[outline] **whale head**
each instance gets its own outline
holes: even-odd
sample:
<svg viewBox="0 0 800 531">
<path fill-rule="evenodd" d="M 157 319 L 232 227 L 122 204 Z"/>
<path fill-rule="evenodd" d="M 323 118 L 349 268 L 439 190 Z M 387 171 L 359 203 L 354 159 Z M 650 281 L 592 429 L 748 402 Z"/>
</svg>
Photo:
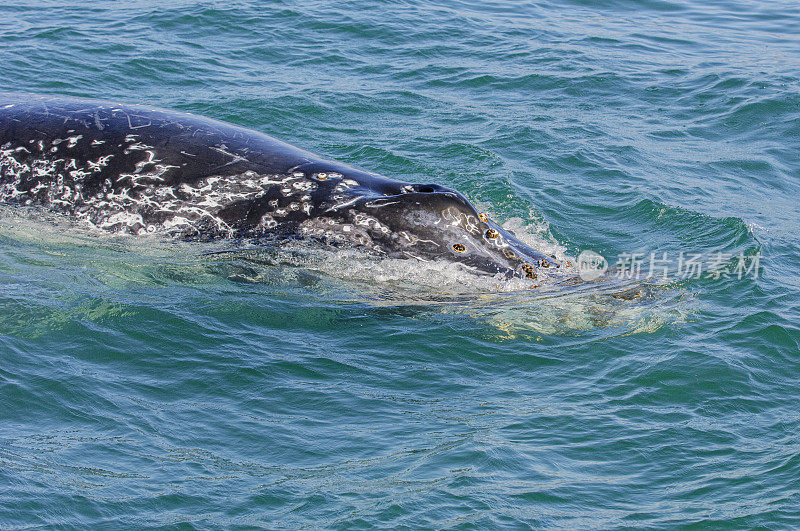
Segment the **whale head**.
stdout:
<svg viewBox="0 0 800 531">
<path fill-rule="evenodd" d="M 537 278 L 537 269 L 562 267 L 557 260 L 524 244 L 513 235 L 476 210 L 464 196 L 456 191 L 436 184 L 409 184 L 387 179 L 376 182 L 373 178 L 367 187 L 357 186 L 346 194 L 340 204 L 328 207 L 328 215 L 335 219 L 336 238 L 364 245 L 387 256 L 428 261 L 444 259 L 460 263 L 479 274 L 500 275 L 506 278 Z"/>
</svg>

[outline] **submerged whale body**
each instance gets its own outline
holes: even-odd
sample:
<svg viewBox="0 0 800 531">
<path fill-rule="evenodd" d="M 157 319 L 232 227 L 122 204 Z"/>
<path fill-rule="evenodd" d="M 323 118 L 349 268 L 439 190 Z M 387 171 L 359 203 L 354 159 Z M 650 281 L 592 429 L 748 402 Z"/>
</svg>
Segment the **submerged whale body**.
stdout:
<svg viewBox="0 0 800 531">
<path fill-rule="evenodd" d="M 155 233 L 190 239 L 306 237 L 337 245 L 353 244 L 387 256 L 422 260 L 445 259 L 456 261 L 482 273 L 535 278 L 537 268 L 561 267 L 557 261 L 527 246 L 475 209 L 461 193 L 438 185 L 403 182 L 320 157 L 259 132 L 186 113 L 141 106 L 59 97 L 0 94 L 0 203 L 40 205 L 104 231 L 136 234 Z"/>
</svg>

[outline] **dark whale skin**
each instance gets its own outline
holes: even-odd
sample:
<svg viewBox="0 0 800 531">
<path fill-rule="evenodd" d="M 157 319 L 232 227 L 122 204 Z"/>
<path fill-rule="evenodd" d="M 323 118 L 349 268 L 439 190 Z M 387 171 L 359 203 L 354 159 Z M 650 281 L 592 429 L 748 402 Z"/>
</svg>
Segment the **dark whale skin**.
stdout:
<svg viewBox="0 0 800 531">
<path fill-rule="evenodd" d="M 474 208 L 462 194 L 440 185 L 404 182 L 321 157 L 257 131 L 182 112 L 144 106 L 74 98 L 0 93 L 0 203 L 40 205 L 106 232 L 157 233 L 188 239 L 255 238 L 290 236 L 313 238 L 339 245 L 357 245 L 388 256 L 429 260 L 441 258 L 456 261 L 483 273 L 535 278 L 537 267 L 561 267 L 556 260 L 526 246 Z"/>
</svg>

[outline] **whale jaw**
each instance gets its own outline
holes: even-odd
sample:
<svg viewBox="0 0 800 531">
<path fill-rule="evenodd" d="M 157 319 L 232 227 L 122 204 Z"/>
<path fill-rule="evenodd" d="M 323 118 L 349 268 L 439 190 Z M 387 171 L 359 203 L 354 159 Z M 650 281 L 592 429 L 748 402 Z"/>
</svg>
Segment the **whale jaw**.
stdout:
<svg viewBox="0 0 800 531">
<path fill-rule="evenodd" d="M 390 257 L 412 259 L 424 262 L 443 259 L 460 263 L 477 273 L 508 278 L 517 277 L 534 279 L 538 268 L 559 268 L 561 263 L 520 242 L 516 237 L 477 211 L 464 196 L 453 190 L 437 185 L 409 185 L 404 192 L 392 195 L 366 196 L 352 199 L 348 207 L 304 222 L 299 226 L 302 233 L 336 244 L 355 244 Z"/>
</svg>

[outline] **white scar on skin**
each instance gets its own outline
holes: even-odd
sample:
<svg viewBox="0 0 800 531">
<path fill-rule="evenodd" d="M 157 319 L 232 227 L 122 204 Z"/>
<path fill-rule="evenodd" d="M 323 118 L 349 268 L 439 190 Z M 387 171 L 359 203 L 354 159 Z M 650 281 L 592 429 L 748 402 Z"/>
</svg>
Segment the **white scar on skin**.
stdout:
<svg viewBox="0 0 800 531">
<path fill-rule="evenodd" d="M 122 153 L 102 155 L 83 161 L 73 158 L 46 158 L 42 155 L 33 155 L 27 147 L 8 144 L 0 147 L 0 201 L 17 203 L 50 205 L 54 210 L 72 215 L 76 219 L 104 232 L 122 232 L 134 234 L 153 233 L 187 237 L 211 233 L 214 237 L 234 235 L 235 231 L 219 214 L 223 209 L 240 201 L 255 200 L 275 191 L 285 199 L 268 201 L 268 211 L 254 228 L 268 230 L 278 225 L 273 216 L 283 217 L 295 212 L 310 216 L 312 211 L 311 196 L 319 185 L 300 172 L 294 172 L 287 175 L 265 175 L 250 171 L 231 176 L 213 175 L 191 183 L 167 185 L 169 173 L 180 168 L 161 162 L 154 148 L 139 142 L 136 135 L 130 134 L 125 139 L 126 145 Z M 98 180 L 115 157 L 137 157 L 133 172 L 107 176 L 102 182 Z M 58 141 L 56 145 L 74 146 L 83 137 L 79 135 Z"/>
</svg>

